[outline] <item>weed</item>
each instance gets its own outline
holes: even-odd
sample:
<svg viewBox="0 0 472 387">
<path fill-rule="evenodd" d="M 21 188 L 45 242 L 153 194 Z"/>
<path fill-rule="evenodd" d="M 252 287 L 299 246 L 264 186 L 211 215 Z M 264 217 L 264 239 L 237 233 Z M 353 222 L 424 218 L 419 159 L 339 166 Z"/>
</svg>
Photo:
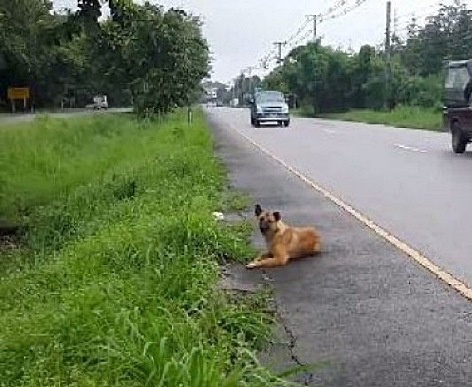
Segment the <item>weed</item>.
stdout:
<svg viewBox="0 0 472 387">
<path fill-rule="evenodd" d="M 339 120 L 363 122 L 371 124 L 382 124 L 399 127 L 430 130 L 437 131 L 442 130 L 443 126 L 441 113 L 434 109 L 429 109 L 417 107 L 405 106 L 397 108 L 390 112 L 384 111 L 360 110 L 353 110 L 346 113 L 337 113 L 322 115 L 323 118 L 326 118 Z"/>
<path fill-rule="evenodd" d="M 249 230 L 245 224 L 223 226 L 211 216 L 221 205 L 225 177 L 221 167 L 213 155 L 213 146 L 201 112 L 195 114 L 193 126 L 187 127 L 185 114 L 175 114 L 159 123 L 139 123 L 127 116 L 105 116 L 66 121 L 43 118 L 30 127 L 24 126 L 0 132 L 2 181 L 0 215 L 25 223 L 27 231 L 23 236 L 26 249 L 0 254 L 9 261 L 1 266 L 0 297 L 0 377 L 2 387 L 20 386 L 261 386 L 285 384 L 259 365 L 252 351 L 263 346 L 269 333 L 270 314 L 261 298 L 234 299 L 215 290 L 219 275 L 218 261 L 223 257 L 241 258 L 247 253 Z M 242 206 L 237 198 L 231 206 Z"/>
</svg>

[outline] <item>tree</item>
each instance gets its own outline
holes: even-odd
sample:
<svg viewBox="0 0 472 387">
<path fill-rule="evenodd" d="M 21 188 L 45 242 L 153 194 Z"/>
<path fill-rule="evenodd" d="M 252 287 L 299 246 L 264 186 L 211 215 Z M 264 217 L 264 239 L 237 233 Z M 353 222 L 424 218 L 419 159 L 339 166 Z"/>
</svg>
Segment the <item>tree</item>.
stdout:
<svg viewBox="0 0 472 387">
<path fill-rule="evenodd" d="M 284 61 L 282 66 L 277 69 L 266 79 L 265 83 L 287 93 L 293 93 L 301 100 L 303 104 L 311 106 L 315 112 L 321 112 L 339 109 L 346 105 L 346 99 L 352 83 L 348 72 L 349 56 L 345 53 L 322 46 L 318 43 L 309 43 L 308 45 L 298 47 L 291 51 Z"/>
<path fill-rule="evenodd" d="M 129 103 L 132 92 L 137 112 L 153 111 L 166 113 L 176 106 L 183 106 L 194 100 L 202 79 L 209 71 L 209 56 L 207 44 L 201 33 L 201 25 L 198 19 L 188 15 L 184 11 L 172 9 L 166 12 L 161 8 L 147 2 L 143 5 L 134 4 L 132 0 L 108 0 L 112 18 L 105 20 L 100 19 L 103 0 L 78 0 L 78 10 L 61 15 L 53 14 L 50 0 L 13 0 L 0 3 L 0 98 L 5 96 L 7 86 L 28 86 L 32 88 L 38 105 L 57 105 L 65 97 L 77 97 L 82 94 L 84 103 L 96 93 L 107 93 L 113 103 Z"/>
<path fill-rule="evenodd" d="M 386 96 L 385 80 L 386 56 L 382 48 L 363 46 L 357 54 L 343 52 L 322 46 L 318 43 L 312 43 L 294 48 L 284 60 L 282 64 L 269 74 L 264 80 L 265 87 L 276 88 L 285 92 L 296 94 L 305 106 L 312 106 L 315 112 L 354 108 L 366 108 L 381 109 Z M 436 108 L 441 105 L 443 81 L 442 76 L 444 60 L 470 59 L 472 50 L 472 11 L 468 10 L 465 4 L 458 0 L 451 5 L 441 5 L 436 13 L 428 18 L 424 26 L 419 26 L 414 18 L 409 25 L 406 40 L 396 36 L 392 38 L 392 55 L 393 77 L 388 97 L 392 105 L 405 104 Z"/>
<path fill-rule="evenodd" d="M 41 0 L 13 0 L 0 3 L 0 16 L 1 30 L 0 49 L 6 65 L 0 74 L 0 88 L 4 98 L 7 86 L 32 86 L 36 94 L 46 94 L 43 89 L 36 86 L 41 76 L 41 70 L 50 53 L 49 45 L 58 22 L 50 13 L 52 6 L 51 1 Z"/>
<path fill-rule="evenodd" d="M 352 86 L 351 92 L 348 94 L 352 106 L 356 108 L 365 108 L 369 106 L 366 90 L 370 81 L 376 72 L 375 60 L 375 48 L 369 45 L 365 45 L 360 48 L 359 53 L 352 56 L 350 63 L 350 74 Z"/>
<path fill-rule="evenodd" d="M 134 24 L 134 35 L 127 47 L 125 54 L 133 80 L 132 89 L 136 104 L 136 109 L 141 113 L 145 111 L 153 111 L 165 114 L 176 106 L 181 106 L 189 104 L 196 94 L 200 87 L 201 81 L 209 72 L 209 52 L 207 43 L 201 34 L 201 26 L 199 20 L 181 11 L 172 9 L 164 13 L 161 9 L 146 3 L 140 10 L 140 22 Z"/>
<path fill-rule="evenodd" d="M 93 24 L 98 25 L 98 20 L 102 14 L 101 11 L 101 5 L 102 5 L 100 0 L 78 0 L 78 16 L 88 24 L 88 27 Z"/>
</svg>

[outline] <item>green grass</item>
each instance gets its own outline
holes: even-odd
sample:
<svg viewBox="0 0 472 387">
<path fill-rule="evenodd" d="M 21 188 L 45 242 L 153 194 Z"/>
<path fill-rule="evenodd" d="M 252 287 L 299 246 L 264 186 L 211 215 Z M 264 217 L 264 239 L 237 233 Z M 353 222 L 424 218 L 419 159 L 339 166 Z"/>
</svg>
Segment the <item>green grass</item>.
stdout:
<svg viewBox="0 0 472 387">
<path fill-rule="evenodd" d="M 291 114 L 297 117 L 314 118 L 315 116 L 312 107 L 305 106 L 301 106 L 301 107 L 294 109 L 291 110 Z"/>
<path fill-rule="evenodd" d="M 212 212 L 238 209 L 242 204 L 241 197 L 228 201 L 223 194 L 226 179 L 223 168 L 213 154 L 213 144 L 200 111 L 192 127 L 187 127 L 185 114 L 175 114 L 161 123 L 139 123 L 126 115 L 63 120 L 46 119 L 0 132 L 1 216 L 18 221 L 25 225 L 21 249 L 0 251 L 0 386 L 209 386 L 263 386 L 284 384 L 258 364 L 253 353 L 263 346 L 270 334 L 271 315 L 263 296 L 257 295 L 237 299 L 214 289 L 219 278 L 219 261 L 223 258 L 245 259 L 250 252 L 247 226 L 226 227 L 213 219 Z"/>
<path fill-rule="evenodd" d="M 246 210 L 249 206 L 251 202 L 250 197 L 246 194 L 241 192 L 227 191 L 223 197 L 223 205 L 231 209 L 236 212 L 240 212 Z"/>
<path fill-rule="evenodd" d="M 30 123 L 16 125 L 10 130 L 0 131 L 0 205 L 0 216 L 17 217 L 29 212 L 30 209 L 51 201 L 61 195 L 68 194 L 78 187 L 86 184 L 92 180 L 103 180 L 106 174 L 111 175 L 114 170 L 121 170 L 127 166 L 132 166 L 134 161 L 141 158 L 142 153 L 149 155 L 152 151 L 153 144 L 148 141 L 152 135 L 152 130 L 145 130 L 130 119 L 108 117 L 104 119 L 86 118 L 61 120 L 51 119 L 46 116 Z"/>
<path fill-rule="evenodd" d="M 362 110 L 354 110 L 344 113 L 337 113 L 321 115 L 322 118 L 349 121 L 363 122 L 371 124 L 383 124 L 391 126 L 438 131 L 442 130 L 443 125 L 441 112 L 433 109 L 428 109 L 417 107 L 411 107 L 406 106 L 399 107 L 390 112 L 384 111 Z"/>
</svg>

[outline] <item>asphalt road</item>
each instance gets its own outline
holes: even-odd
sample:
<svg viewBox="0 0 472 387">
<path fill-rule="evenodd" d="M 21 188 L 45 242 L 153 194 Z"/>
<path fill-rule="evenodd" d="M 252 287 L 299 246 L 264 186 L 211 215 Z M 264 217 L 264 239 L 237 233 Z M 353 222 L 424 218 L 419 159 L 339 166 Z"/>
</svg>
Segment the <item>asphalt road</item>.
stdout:
<svg viewBox="0 0 472 387">
<path fill-rule="evenodd" d="M 290 356 L 299 364 L 327 362 L 323 367 L 302 377 L 306 385 L 373 387 L 408 386 L 472 386 L 472 304 L 402 253 L 257 149 L 234 130 L 239 129 L 316 179 L 335 191 L 351 202 L 365 194 L 376 203 L 370 206 L 365 198 L 352 204 L 367 211 L 386 206 L 378 214 L 391 224 L 410 217 L 412 223 L 429 224 L 423 220 L 415 219 L 424 201 L 435 202 L 440 194 L 426 190 L 436 186 L 430 172 L 423 177 L 419 171 L 434 171 L 443 184 L 451 178 L 437 174 L 447 166 L 457 174 L 453 165 L 463 169 L 472 161 L 467 155 L 462 159 L 451 156 L 448 152 L 446 136 L 349 124 L 296 119 L 290 129 L 252 129 L 247 124 L 247 112 L 239 110 L 210 109 L 208 115 L 214 131 L 217 151 L 229 170 L 232 186 L 248 193 L 265 207 L 280 210 L 284 219 L 291 224 L 317 226 L 324 238 L 323 252 L 319 257 L 291 263 L 286 267 L 267 271 L 286 330 L 293 339 Z M 261 271 L 245 271 L 241 265 L 239 275 L 243 280 L 256 283 L 262 281 Z M 428 153 L 415 152 L 395 147 L 397 142 L 401 145 L 425 148 Z M 262 239 L 255 230 L 254 241 L 262 248 Z M 451 205 L 431 212 L 435 214 L 450 211 Z M 415 196 L 407 181 L 421 190 Z M 399 166 L 408 167 L 402 174 Z M 388 169 L 384 162 L 393 164 Z M 406 198 L 415 198 L 411 204 Z"/>
<path fill-rule="evenodd" d="M 266 127 L 255 129 L 249 125 L 248 112 L 244 109 L 213 109 L 210 114 L 229 129 L 236 128 L 269 151 L 367 216 L 375 222 L 427 256 L 438 265 L 472 286 L 472 207 L 471 203 L 472 187 L 472 151 L 462 155 L 454 155 L 450 148 L 450 138 L 448 134 L 363 124 L 311 119 L 294 119 L 291 127 L 287 129 Z"/>
</svg>

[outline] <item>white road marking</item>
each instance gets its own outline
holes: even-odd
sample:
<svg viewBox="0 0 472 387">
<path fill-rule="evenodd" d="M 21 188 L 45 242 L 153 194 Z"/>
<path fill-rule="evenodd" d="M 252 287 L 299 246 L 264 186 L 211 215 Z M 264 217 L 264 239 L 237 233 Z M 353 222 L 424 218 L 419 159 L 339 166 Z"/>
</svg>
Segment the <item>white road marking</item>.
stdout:
<svg viewBox="0 0 472 387">
<path fill-rule="evenodd" d="M 415 152 L 423 153 L 427 153 L 427 151 L 425 150 L 414 147 L 408 146 L 401 144 L 395 144 L 394 146 L 398 148 Z"/>
<path fill-rule="evenodd" d="M 465 298 L 472 301 L 472 288 L 464 282 L 434 263 L 431 259 L 379 225 L 347 203 L 320 185 L 314 182 L 297 170 L 240 131 L 236 129 L 239 134 L 260 151 L 270 157 L 296 176 L 305 183 L 316 191 L 351 215 L 378 235 L 411 258 L 415 262 L 423 267 L 460 294 Z"/>
<path fill-rule="evenodd" d="M 331 134 L 335 134 L 336 132 L 335 130 L 327 129 L 323 129 L 324 132 Z"/>
</svg>

